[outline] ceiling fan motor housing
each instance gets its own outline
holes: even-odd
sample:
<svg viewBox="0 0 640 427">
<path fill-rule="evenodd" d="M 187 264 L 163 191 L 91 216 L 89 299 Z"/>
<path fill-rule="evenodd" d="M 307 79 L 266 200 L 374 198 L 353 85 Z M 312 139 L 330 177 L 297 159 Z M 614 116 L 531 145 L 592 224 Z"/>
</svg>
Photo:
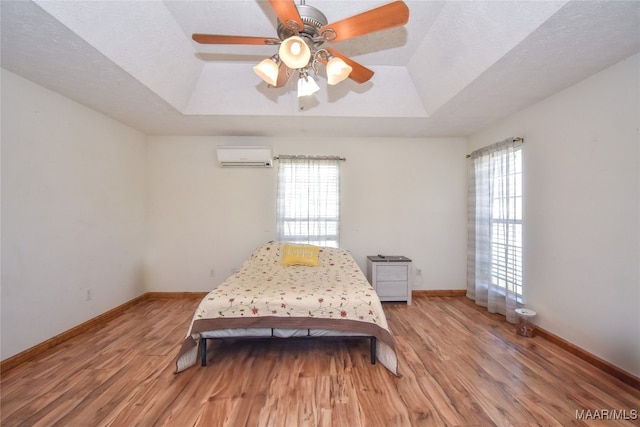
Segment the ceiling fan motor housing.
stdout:
<svg viewBox="0 0 640 427">
<path fill-rule="evenodd" d="M 327 25 L 328 21 L 325 15 L 317 9 L 311 6 L 305 5 L 296 5 L 305 28 L 299 30 L 298 34 L 311 46 L 317 47 L 325 41 L 319 38 L 319 29 L 323 26 Z M 280 39 L 284 40 L 296 34 L 296 28 L 290 28 L 285 25 L 278 19 L 277 33 Z"/>
</svg>

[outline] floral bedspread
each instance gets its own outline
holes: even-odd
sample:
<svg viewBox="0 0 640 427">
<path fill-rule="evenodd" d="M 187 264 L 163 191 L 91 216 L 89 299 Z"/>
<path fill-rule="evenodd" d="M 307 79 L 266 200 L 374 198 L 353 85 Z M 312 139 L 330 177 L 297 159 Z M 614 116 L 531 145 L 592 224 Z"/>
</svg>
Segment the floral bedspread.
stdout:
<svg viewBox="0 0 640 427">
<path fill-rule="evenodd" d="M 392 372 L 398 376 L 395 342 L 387 323 L 379 298 L 348 251 L 334 248 L 321 248 L 319 254 L 319 267 L 281 265 L 283 242 L 269 242 L 256 250 L 233 275 L 206 296 L 195 311 L 189 330 L 176 361 L 176 371 L 179 372 L 196 363 L 200 332 L 223 329 L 254 328 L 321 329 L 366 334 L 377 338 L 377 359 Z"/>
</svg>

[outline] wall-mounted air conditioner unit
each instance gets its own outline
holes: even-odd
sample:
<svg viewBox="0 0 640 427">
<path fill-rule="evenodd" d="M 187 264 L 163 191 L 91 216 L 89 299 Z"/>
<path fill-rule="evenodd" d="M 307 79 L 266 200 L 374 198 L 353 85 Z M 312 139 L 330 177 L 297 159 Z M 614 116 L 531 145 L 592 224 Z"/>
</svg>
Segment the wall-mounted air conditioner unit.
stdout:
<svg viewBox="0 0 640 427">
<path fill-rule="evenodd" d="M 270 146 L 219 146 L 217 149 L 217 155 L 219 163 L 223 167 L 272 167 L 273 163 Z"/>
</svg>

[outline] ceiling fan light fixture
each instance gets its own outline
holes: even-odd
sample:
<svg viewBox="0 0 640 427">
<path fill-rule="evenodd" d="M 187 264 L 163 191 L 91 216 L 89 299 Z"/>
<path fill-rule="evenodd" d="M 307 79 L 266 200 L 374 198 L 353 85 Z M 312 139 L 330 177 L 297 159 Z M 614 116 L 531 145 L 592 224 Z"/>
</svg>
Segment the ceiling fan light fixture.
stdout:
<svg viewBox="0 0 640 427">
<path fill-rule="evenodd" d="M 298 82 L 298 97 L 308 96 L 312 95 L 320 90 L 318 84 L 309 76 L 305 73 L 301 73 Z"/>
<path fill-rule="evenodd" d="M 326 68 L 327 77 L 327 81 L 329 85 L 335 85 L 339 83 L 348 78 L 353 69 L 353 68 L 340 58 L 332 57 L 327 63 Z"/>
<path fill-rule="evenodd" d="M 299 36 L 291 36 L 282 42 L 279 49 L 279 56 L 284 63 L 291 69 L 300 69 L 306 67 L 310 60 L 311 56 L 311 51 L 304 39 Z"/>
<path fill-rule="evenodd" d="M 254 72 L 263 80 L 268 84 L 273 86 L 277 85 L 278 74 L 279 70 L 279 60 L 278 55 L 275 55 L 270 58 L 265 59 L 257 65 L 253 67 Z"/>
</svg>

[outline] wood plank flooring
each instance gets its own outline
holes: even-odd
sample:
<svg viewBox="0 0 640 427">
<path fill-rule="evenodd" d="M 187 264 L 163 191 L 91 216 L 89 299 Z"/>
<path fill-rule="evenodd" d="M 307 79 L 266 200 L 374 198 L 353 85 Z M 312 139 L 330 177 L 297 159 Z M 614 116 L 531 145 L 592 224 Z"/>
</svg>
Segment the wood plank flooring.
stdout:
<svg viewBox="0 0 640 427">
<path fill-rule="evenodd" d="M 464 297 L 416 297 L 413 305 L 385 304 L 385 310 L 396 339 L 403 378 L 394 377 L 380 364 L 370 365 L 368 340 L 219 341 L 209 344 L 208 367 L 196 366 L 175 376 L 173 362 L 199 299 L 148 299 L 128 309 L 121 316 L 53 348 L 47 353 L 1 374 L 0 387 L 1 426 L 385 426 L 639 425 L 640 391 L 599 370 L 540 337 L 525 338 L 515 335 L 515 328 L 500 317 L 478 310 Z"/>
</svg>

